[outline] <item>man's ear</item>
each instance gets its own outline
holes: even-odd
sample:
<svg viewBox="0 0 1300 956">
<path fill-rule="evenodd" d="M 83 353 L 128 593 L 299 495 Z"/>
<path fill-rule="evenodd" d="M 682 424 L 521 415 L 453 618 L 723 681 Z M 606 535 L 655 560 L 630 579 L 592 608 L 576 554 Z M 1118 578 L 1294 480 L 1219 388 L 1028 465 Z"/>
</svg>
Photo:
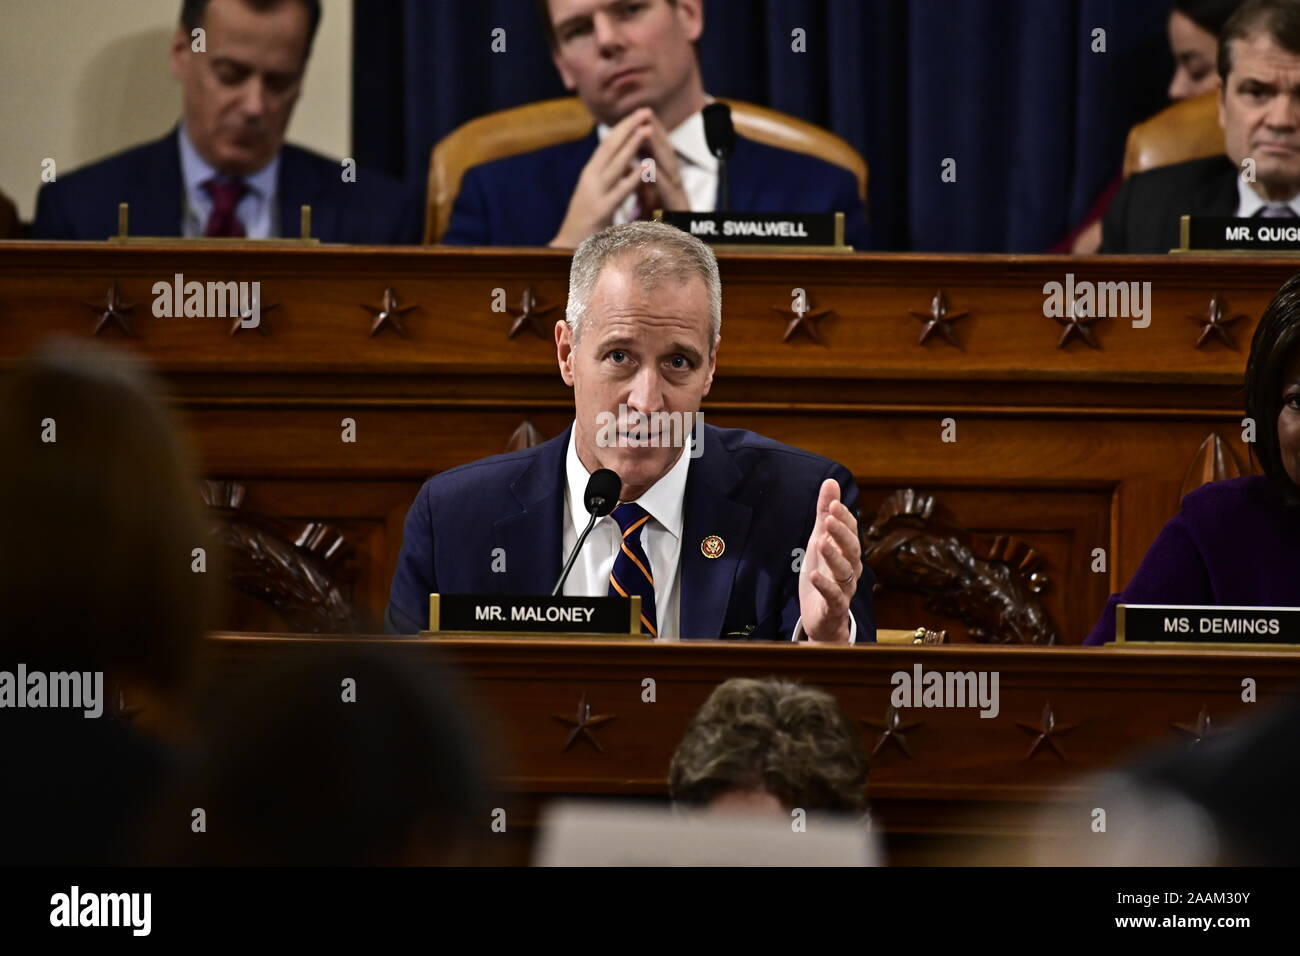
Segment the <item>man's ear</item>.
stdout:
<svg viewBox="0 0 1300 956">
<path fill-rule="evenodd" d="M 557 359 L 562 379 L 567 386 L 573 387 L 574 383 L 573 368 L 573 361 L 575 344 L 572 333 L 566 321 L 557 320 L 554 331 L 557 353 Z"/>
<path fill-rule="evenodd" d="M 703 395 L 707 395 L 711 387 L 716 368 L 716 362 L 717 354 L 721 341 L 720 336 L 712 350 L 709 359 L 707 375 L 703 391 Z"/>
<path fill-rule="evenodd" d="M 182 81 L 186 72 L 187 60 L 191 53 L 191 35 L 183 25 L 179 25 L 174 36 L 170 51 L 170 72 L 173 78 Z"/>
<path fill-rule="evenodd" d="M 691 43 L 697 42 L 702 34 L 704 26 L 703 0 L 677 0 L 675 13 L 683 31 Z"/>
<path fill-rule="evenodd" d="M 552 47 L 551 52 L 552 61 L 559 74 L 563 84 L 568 92 L 572 93 L 576 91 L 577 85 L 572 72 L 567 69 L 556 47 Z"/>
</svg>

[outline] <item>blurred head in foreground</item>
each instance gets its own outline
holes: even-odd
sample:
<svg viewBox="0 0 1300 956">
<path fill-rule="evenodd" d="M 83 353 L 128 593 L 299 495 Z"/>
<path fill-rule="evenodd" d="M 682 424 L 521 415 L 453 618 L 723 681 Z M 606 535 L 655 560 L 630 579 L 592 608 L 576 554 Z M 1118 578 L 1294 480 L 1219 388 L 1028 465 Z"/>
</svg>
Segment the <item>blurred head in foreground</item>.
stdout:
<svg viewBox="0 0 1300 956">
<path fill-rule="evenodd" d="M 167 864 L 230 865 L 461 865 L 473 863 L 494 822 L 481 743 L 451 678 L 430 661 L 388 648 L 334 650 L 316 645 L 303 657 L 215 687 L 218 702 L 205 710 L 203 755 L 154 819 L 152 859 Z"/>
<path fill-rule="evenodd" d="M 824 691 L 786 680 L 734 678 L 718 686 L 693 719 L 672 760 L 669 777 L 670 794 L 676 805 L 717 811 L 780 816 L 788 821 L 792 810 L 858 815 L 866 814 L 867 757 L 859 735 L 834 698 Z"/>
<path fill-rule="evenodd" d="M 1085 800 L 1047 812 L 1044 823 L 1065 839 L 1038 844 L 1032 862 L 1047 865 L 1144 866 L 1295 866 L 1300 864 L 1300 827 L 1293 809 L 1300 798 L 1300 750 L 1294 744 L 1300 732 L 1300 701 L 1293 697 L 1280 706 L 1263 705 L 1230 728 L 1214 728 L 1200 739 L 1151 753 L 1123 769 L 1092 780 Z"/>
<path fill-rule="evenodd" d="M 166 776 L 175 758 L 162 739 L 182 736 L 190 677 L 207 612 L 210 575 L 219 574 L 214 554 L 205 573 L 194 573 L 192 549 L 207 546 L 191 458 L 148 375 L 118 355 L 84 344 L 54 343 L 24 362 L 0 386 L 0 648 L 0 737 L 0 752 L 23 772 L 10 774 L 0 792 L 0 814 L 11 834 L 0 845 L 0 862 L 39 864 L 126 863 L 129 832 Z M 22 709 L 8 694 L 23 695 Z"/>
<path fill-rule="evenodd" d="M 24 363 L 0 392 L 0 558 L 0 663 L 25 663 L 29 669 L 104 671 L 106 688 L 120 689 L 132 709 L 144 708 L 135 726 L 161 733 L 186 692 L 197 647 L 211 611 L 210 581 L 219 573 L 203 521 L 202 507 L 190 449 L 163 404 L 153 377 L 127 357 L 82 343 L 63 342 L 51 344 Z M 204 548 L 205 572 L 195 572 L 195 548 Z"/>
</svg>

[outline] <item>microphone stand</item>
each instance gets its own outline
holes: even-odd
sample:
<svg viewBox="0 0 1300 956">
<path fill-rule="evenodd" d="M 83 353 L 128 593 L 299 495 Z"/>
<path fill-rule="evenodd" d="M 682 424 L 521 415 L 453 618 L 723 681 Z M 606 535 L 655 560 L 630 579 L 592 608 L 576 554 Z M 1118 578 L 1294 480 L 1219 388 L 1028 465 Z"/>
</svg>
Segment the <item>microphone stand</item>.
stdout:
<svg viewBox="0 0 1300 956">
<path fill-rule="evenodd" d="M 728 166 L 728 158 L 724 155 L 722 150 L 717 150 L 716 155 L 718 162 L 718 199 L 716 212 L 725 213 L 730 211 L 729 179 Z"/>
<path fill-rule="evenodd" d="M 550 596 L 558 596 L 574 564 L 583 544 L 600 516 L 598 513 L 601 506 L 599 504 L 592 512 L 588 524 L 581 534 L 563 569 L 561 574 L 552 591 Z"/>
</svg>

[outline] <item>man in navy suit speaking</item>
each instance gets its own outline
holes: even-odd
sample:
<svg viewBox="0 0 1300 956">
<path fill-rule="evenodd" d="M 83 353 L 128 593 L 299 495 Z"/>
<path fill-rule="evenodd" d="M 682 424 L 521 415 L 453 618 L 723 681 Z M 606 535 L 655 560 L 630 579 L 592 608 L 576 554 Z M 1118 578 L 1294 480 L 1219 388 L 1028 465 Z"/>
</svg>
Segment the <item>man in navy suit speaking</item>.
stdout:
<svg viewBox="0 0 1300 956">
<path fill-rule="evenodd" d="M 604 229 L 582 243 L 573 259 L 566 316 L 554 326 L 560 375 L 574 391 L 575 420 L 563 434 L 538 446 L 458 467 L 427 480 L 409 511 L 385 620 L 390 633 L 411 633 L 427 628 L 430 593 L 549 594 L 588 517 L 583 494 L 592 471 L 614 470 L 623 482 L 619 506 L 597 522 L 564 586 L 565 595 L 641 594 L 643 605 L 642 633 L 662 640 L 739 638 L 864 644 L 874 642 L 871 571 L 863 565 L 855 508 L 858 492 L 851 474 L 839 464 L 747 431 L 712 427 L 646 430 L 645 422 L 697 416 L 715 372 L 721 325 L 721 290 L 716 258 L 703 242 L 664 223 L 636 222 Z"/>
<path fill-rule="evenodd" d="M 707 212 L 717 209 L 718 162 L 707 146 L 702 109 L 708 103 L 694 46 L 703 31 L 703 0 L 537 0 L 546 22 L 553 60 L 566 87 L 578 95 L 599 125 L 585 138 L 486 163 L 465 172 L 443 243 L 467 245 L 551 246 L 571 249 L 602 227 L 648 217 L 656 209 Z M 859 249 L 867 247 L 866 217 L 853 174 L 843 168 L 814 157 L 765 145 L 738 136 L 729 164 L 730 212 L 845 213 L 845 242 Z M 643 159 L 654 159 L 654 182 L 643 182 Z"/>
<path fill-rule="evenodd" d="M 116 234 L 118 203 L 130 203 L 130 233 L 142 236 L 298 238 L 301 205 L 312 206 L 312 234 L 323 241 L 371 244 L 411 244 L 420 242 L 423 214 L 420 192 L 376 172 L 347 169 L 339 162 L 284 143 L 285 132 L 298 97 L 321 11 L 319 0 L 184 0 L 171 51 L 171 71 L 182 87 L 183 121 L 159 140 L 127 150 L 45 184 L 38 195 L 32 239 L 101 240 Z"/>
</svg>

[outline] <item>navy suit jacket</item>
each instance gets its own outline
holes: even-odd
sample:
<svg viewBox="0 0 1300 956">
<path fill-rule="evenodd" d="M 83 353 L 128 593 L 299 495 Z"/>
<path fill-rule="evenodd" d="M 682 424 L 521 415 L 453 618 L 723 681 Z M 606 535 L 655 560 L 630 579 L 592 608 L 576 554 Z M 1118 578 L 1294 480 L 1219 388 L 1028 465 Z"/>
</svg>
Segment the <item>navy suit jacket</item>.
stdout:
<svg viewBox="0 0 1300 956">
<path fill-rule="evenodd" d="M 177 127 L 161 139 L 116 154 L 45 184 L 39 192 L 31 239 L 98 241 L 117 234 L 117 204 L 128 201 L 131 235 L 180 237 L 183 211 L 183 185 Z M 355 183 L 343 183 L 340 163 L 286 143 L 281 149 L 277 191 L 282 238 L 300 237 L 300 206 L 312 206 L 312 234 L 323 242 L 370 244 L 416 244 L 422 240 L 423 208 L 421 192 L 377 172 L 359 170 Z"/>
<path fill-rule="evenodd" d="M 680 634 L 686 638 L 790 640 L 800 614 L 795 549 L 804 549 L 813 528 L 819 487 L 828 476 L 839 481 L 843 501 L 856 515 L 857 487 L 849 471 L 835 462 L 744 430 L 704 426 L 703 454 L 690 462 L 685 491 L 680 576 Z M 567 432 L 534 448 L 489 458 L 444 472 L 426 481 L 406 517 L 403 544 L 384 620 L 389 633 L 413 633 L 427 628 L 429 593 L 549 595 L 562 569 L 565 465 L 569 436 Z M 865 567 L 851 604 L 859 645 L 876 640 L 871 600 L 875 576 Z M 704 557 L 699 542 L 713 534 L 725 542 L 724 554 L 714 560 Z M 495 548 L 505 551 L 505 571 L 493 572 Z"/>
<path fill-rule="evenodd" d="M 471 168 L 463 178 L 443 243 L 462 245 L 546 246 L 559 230 L 582 170 L 600 142 L 594 130 L 585 138 L 497 160 Z M 732 210 L 743 212 L 791 213 L 796 212 L 845 213 L 845 242 L 859 250 L 867 248 L 867 223 L 864 205 L 858 196 L 856 179 L 848 170 L 815 157 L 762 144 L 738 135 L 729 168 Z"/>
</svg>

